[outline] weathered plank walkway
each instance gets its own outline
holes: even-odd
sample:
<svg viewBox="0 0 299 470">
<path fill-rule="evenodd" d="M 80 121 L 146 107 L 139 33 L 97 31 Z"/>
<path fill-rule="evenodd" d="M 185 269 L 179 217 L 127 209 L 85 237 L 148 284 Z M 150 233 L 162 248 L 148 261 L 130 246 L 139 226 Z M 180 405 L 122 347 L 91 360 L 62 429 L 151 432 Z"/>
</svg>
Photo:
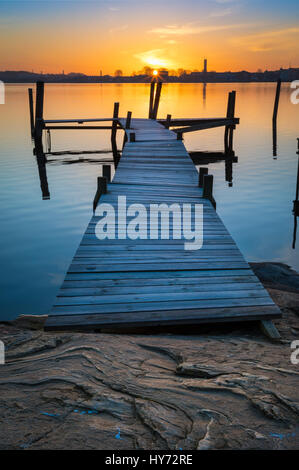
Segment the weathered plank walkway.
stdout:
<svg viewBox="0 0 299 470">
<path fill-rule="evenodd" d="M 185 250 L 183 246 L 185 240 L 142 240 L 120 239 L 100 241 L 95 234 L 95 227 L 100 218 L 96 215 L 92 217 L 67 274 L 46 324 L 46 329 L 81 328 L 100 328 L 176 324 L 187 324 L 247 320 L 265 320 L 281 316 L 280 312 L 246 262 L 209 200 L 202 197 L 202 190 L 198 185 L 198 173 L 189 156 L 182 141 L 177 140 L 176 134 L 156 121 L 147 119 L 132 119 L 130 129 L 126 130 L 128 139 L 112 183 L 108 184 L 108 192 L 101 196 L 100 203 L 105 202 L 117 207 L 118 196 L 126 196 L 127 204 L 140 203 L 148 207 L 152 203 L 202 203 L 204 208 L 204 244 L 200 250 L 192 251 Z M 135 142 L 129 142 L 132 131 L 135 135 Z M 118 122 L 125 128 L 125 119 Z"/>
</svg>

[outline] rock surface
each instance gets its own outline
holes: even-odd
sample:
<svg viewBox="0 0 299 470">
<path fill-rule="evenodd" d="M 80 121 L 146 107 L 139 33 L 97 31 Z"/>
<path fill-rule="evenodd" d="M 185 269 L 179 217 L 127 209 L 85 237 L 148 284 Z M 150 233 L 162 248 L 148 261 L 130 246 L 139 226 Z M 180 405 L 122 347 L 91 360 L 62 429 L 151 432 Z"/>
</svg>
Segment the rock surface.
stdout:
<svg viewBox="0 0 299 470">
<path fill-rule="evenodd" d="M 283 285 L 276 277 L 268 291 L 282 309 L 284 317 L 275 323 L 283 339 L 274 344 L 262 334 L 256 324 L 249 324 L 163 329 L 136 334 L 62 333 L 45 333 L 42 328 L 44 317 L 19 319 L 11 324 L 0 324 L 0 337 L 6 348 L 6 365 L 0 365 L 0 449 L 235 449 L 296 449 L 299 443 L 299 404 L 298 400 L 299 366 L 291 363 L 291 342 L 299 339 L 299 324 L 298 320 L 299 290 L 292 285 L 292 293 L 274 287 Z"/>
</svg>

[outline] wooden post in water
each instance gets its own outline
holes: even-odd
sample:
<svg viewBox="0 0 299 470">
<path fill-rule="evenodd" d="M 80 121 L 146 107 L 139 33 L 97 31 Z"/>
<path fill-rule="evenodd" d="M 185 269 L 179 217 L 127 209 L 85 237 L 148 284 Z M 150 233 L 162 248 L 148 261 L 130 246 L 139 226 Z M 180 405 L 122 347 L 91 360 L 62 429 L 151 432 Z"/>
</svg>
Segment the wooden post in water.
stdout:
<svg viewBox="0 0 299 470">
<path fill-rule="evenodd" d="M 153 107 L 154 98 L 155 90 L 155 79 L 152 79 L 151 83 L 150 92 L 149 109 L 149 119 L 152 119 Z"/>
<path fill-rule="evenodd" d="M 130 128 L 131 122 L 132 112 L 130 111 L 128 111 L 125 125 L 125 128 L 128 129 Z"/>
<path fill-rule="evenodd" d="M 131 123 L 132 112 L 130 111 L 128 111 L 125 125 L 125 129 L 130 129 Z M 122 148 L 124 148 L 125 145 L 128 139 L 127 137 L 127 133 L 125 131 L 124 135 Z"/>
<path fill-rule="evenodd" d="M 117 121 L 119 113 L 119 104 L 117 101 L 115 104 L 114 102 L 113 118 L 111 135 L 111 141 L 116 139 L 117 127 Z"/>
<path fill-rule="evenodd" d="M 231 155 L 233 151 L 233 132 L 235 128 L 235 125 L 230 125 L 225 127 L 224 140 L 225 154 Z M 231 91 L 228 96 L 227 115 L 226 117 L 232 119 L 235 117 L 235 107 L 236 91 Z"/>
<path fill-rule="evenodd" d="M 130 142 L 136 142 L 136 137 L 135 133 L 132 133 L 131 131 L 130 136 Z"/>
<path fill-rule="evenodd" d="M 169 129 L 171 122 L 171 115 L 169 114 L 167 114 L 165 126 L 168 130 Z"/>
<path fill-rule="evenodd" d="M 104 177 L 98 177 L 97 180 L 97 191 L 94 198 L 93 205 L 93 211 L 94 213 L 98 203 L 98 202 L 102 194 L 106 194 L 107 192 L 107 181 L 106 177 L 102 176 Z"/>
<path fill-rule="evenodd" d="M 118 156 L 116 139 L 117 129 L 117 125 L 118 125 L 117 121 L 119 113 L 119 104 L 117 101 L 115 104 L 114 102 L 113 118 L 111 134 L 111 140 L 112 150 L 114 162 L 115 169 L 117 168 L 118 162 Z"/>
<path fill-rule="evenodd" d="M 32 88 L 28 88 L 29 107 L 30 115 L 30 121 L 31 137 L 34 137 L 34 117 L 33 100 L 33 92 Z"/>
<path fill-rule="evenodd" d="M 208 175 L 208 168 L 204 167 L 200 167 L 199 170 L 199 179 L 198 186 L 202 188 L 203 187 L 204 177 L 206 175 Z"/>
<path fill-rule="evenodd" d="M 35 120 L 35 130 L 34 134 L 36 139 L 41 140 L 42 138 L 42 133 L 44 125 L 43 122 L 43 118 L 44 96 L 44 82 L 39 81 L 37 82 L 36 83 L 36 99 Z"/>
<path fill-rule="evenodd" d="M 111 181 L 111 166 L 109 165 L 103 165 L 102 167 L 102 171 L 103 177 L 105 177 L 108 183 L 109 182 Z"/>
<path fill-rule="evenodd" d="M 158 110 L 159 106 L 161 93 L 162 85 L 162 81 L 158 79 L 157 83 L 155 96 L 153 110 L 152 115 L 152 119 L 157 119 Z"/>
<path fill-rule="evenodd" d="M 281 81 L 279 78 L 277 82 L 276 91 L 274 105 L 272 120 L 272 126 L 273 146 L 273 157 L 277 157 L 277 118 L 279 102 L 280 97 L 281 85 Z"/>
<path fill-rule="evenodd" d="M 274 105 L 273 115 L 272 119 L 273 123 L 277 121 L 277 117 L 279 102 L 281 87 L 281 79 L 278 79 L 277 82 L 275 98 Z"/>
<path fill-rule="evenodd" d="M 213 175 L 206 174 L 208 175 L 204 175 L 203 182 L 203 198 L 209 199 L 216 210 L 216 202 L 213 196 Z"/>
</svg>

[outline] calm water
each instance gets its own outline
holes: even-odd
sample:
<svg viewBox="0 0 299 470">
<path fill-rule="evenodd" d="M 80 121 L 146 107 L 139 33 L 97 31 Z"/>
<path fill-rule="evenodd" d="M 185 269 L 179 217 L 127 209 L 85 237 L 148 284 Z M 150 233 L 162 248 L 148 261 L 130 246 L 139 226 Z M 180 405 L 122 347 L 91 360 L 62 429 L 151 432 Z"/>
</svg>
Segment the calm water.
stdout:
<svg viewBox="0 0 299 470">
<path fill-rule="evenodd" d="M 1 191 L 0 196 L 1 242 L 0 246 L 1 284 L 1 319 L 10 319 L 22 313 L 43 314 L 48 312 L 92 213 L 92 202 L 96 187 L 96 177 L 101 174 L 101 160 L 111 160 L 109 131 L 53 131 L 51 137 L 52 151 L 77 150 L 102 150 L 96 154 L 49 156 L 46 168 L 50 199 L 42 199 L 38 168 L 32 150 L 29 128 L 27 85 L 6 85 L 6 104 L 0 106 L 1 133 L 0 164 Z M 295 196 L 297 167 L 296 140 L 299 135 L 299 105 L 291 105 L 289 84 L 283 84 L 279 111 L 277 159 L 273 159 L 271 122 L 275 84 L 208 84 L 205 91 L 202 84 L 170 84 L 163 87 L 159 116 L 165 117 L 168 112 L 174 117 L 216 117 L 225 115 L 227 91 L 237 89 L 236 115 L 242 119 L 235 133 L 235 152 L 239 159 L 233 166 L 233 187 L 226 182 L 224 162 L 209 164 L 209 171 L 214 174 L 217 210 L 248 261 L 282 261 L 299 270 L 298 247 L 292 249 L 293 227 L 292 202 Z M 121 103 L 120 114 L 124 116 L 129 109 L 134 116 L 147 117 L 149 86 L 141 84 L 74 85 L 52 84 L 45 87 L 45 118 L 86 118 L 111 116 L 114 100 Z M 189 134 L 184 141 L 188 150 L 223 150 L 223 128 Z"/>
</svg>

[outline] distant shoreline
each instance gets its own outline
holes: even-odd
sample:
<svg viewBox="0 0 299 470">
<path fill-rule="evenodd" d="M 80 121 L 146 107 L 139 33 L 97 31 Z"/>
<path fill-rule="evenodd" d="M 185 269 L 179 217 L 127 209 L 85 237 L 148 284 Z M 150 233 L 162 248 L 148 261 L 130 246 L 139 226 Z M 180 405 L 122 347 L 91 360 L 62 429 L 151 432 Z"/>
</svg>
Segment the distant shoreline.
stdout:
<svg viewBox="0 0 299 470">
<path fill-rule="evenodd" d="M 67 81 L 57 80 L 57 81 L 42 79 L 44 80 L 36 80 L 49 84 L 111 84 L 150 84 L 150 81 L 124 81 L 118 81 L 114 80 L 104 81 Z M 176 81 L 163 81 L 163 83 L 168 84 L 176 83 L 195 84 L 203 84 L 228 83 L 276 83 L 276 80 L 244 80 L 208 81 L 204 82 L 200 81 L 188 81 L 178 80 Z M 34 84 L 37 82 L 33 80 L 26 81 L 24 80 L 17 81 L 13 81 L 1 80 L 6 84 Z M 282 80 L 282 83 L 291 83 L 293 80 Z"/>
<path fill-rule="evenodd" d="M 179 75 L 170 75 L 168 71 L 159 71 L 159 77 L 165 83 L 260 83 L 277 82 L 278 79 L 284 82 L 291 82 L 295 80 L 299 80 L 299 68 L 290 68 L 271 71 L 267 71 L 250 72 L 246 71 L 232 72 L 216 72 L 212 71 L 200 72 L 186 72 Z M 130 76 L 118 75 L 86 75 L 82 73 L 75 73 L 63 74 L 65 73 L 51 74 L 37 73 L 26 71 L 17 71 L 8 70 L 4 71 L 0 71 L 0 80 L 5 83 L 34 83 L 38 81 L 42 81 L 46 83 L 141 83 L 150 83 L 153 76 L 146 74 L 138 74 Z"/>
</svg>

